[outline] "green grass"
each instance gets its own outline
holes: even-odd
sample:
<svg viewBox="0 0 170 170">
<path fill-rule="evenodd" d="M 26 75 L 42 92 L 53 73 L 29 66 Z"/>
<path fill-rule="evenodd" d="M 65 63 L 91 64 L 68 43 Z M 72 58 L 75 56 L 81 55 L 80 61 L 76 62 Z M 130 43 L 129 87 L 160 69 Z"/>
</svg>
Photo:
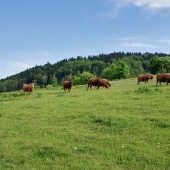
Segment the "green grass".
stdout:
<svg viewBox="0 0 170 170">
<path fill-rule="evenodd" d="M 112 87 L 108 89 L 103 88 L 88 90 L 86 86 L 81 86 L 73 87 L 70 93 L 64 92 L 62 88 L 37 89 L 33 94 L 28 94 L 24 95 L 22 91 L 0 94 L 0 169 L 39 169 L 64 169 L 79 170 L 86 169 L 95 170 L 104 169 L 108 170 L 113 169 L 120 170 L 124 169 L 133 170 L 166 170 L 170 169 L 170 87 L 163 84 L 160 86 L 155 86 L 155 80 L 149 81 L 148 85 L 141 82 L 138 86 L 135 79 L 112 81 Z"/>
</svg>

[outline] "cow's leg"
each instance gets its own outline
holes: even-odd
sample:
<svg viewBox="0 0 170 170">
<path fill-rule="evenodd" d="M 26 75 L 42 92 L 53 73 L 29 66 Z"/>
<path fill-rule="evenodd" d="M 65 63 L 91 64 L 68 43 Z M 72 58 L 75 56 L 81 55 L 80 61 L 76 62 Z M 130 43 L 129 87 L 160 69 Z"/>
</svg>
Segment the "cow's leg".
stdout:
<svg viewBox="0 0 170 170">
<path fill-rule="evenodd" d="M 90 85 L 88 84 L 87 90 L 88 90 Z"/>
<path fill-rule="evenodd" d="M 90 88 L 92 91 L 92 85 L 91 83 Z"/>
<path fill-rule="evenodd" d="M 158 79 L 156 82 L 156 87 L 158 84 Z"/>
</svg>

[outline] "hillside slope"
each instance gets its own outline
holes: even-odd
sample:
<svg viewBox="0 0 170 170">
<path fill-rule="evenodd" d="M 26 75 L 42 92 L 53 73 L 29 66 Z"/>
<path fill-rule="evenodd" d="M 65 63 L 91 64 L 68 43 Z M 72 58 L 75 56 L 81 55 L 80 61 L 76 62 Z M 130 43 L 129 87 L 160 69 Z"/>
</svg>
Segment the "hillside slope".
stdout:
<svg viewBox="0 0 170 170">
<path fill-rule="evenodd" d="M 101 88 L 97 91 L 93 86 L 93 89 L 87 91 L 87 86 L 74 86 L 70 92 L 64 92 L 62 88 L 46 89 L 36 89 L 34 93 L 30 95 L 28 94 L 24 95 L 22 91 L 13 92 L 0 94 L 0 133 L 1 137 L 0 142 L 0 169 L 88 169 L 150 169 L 161 170 L 170 168 L 170 97 L 170 87 L 163 84 L 160 86 L 155 86 L 155 78 L 147 84 L 141 83 L 137 85 L 137 79 L 127 79 L 116 81 L 112 81 L 112 85 L 110 89 Z"/>
<path fill-rule="evenodd" d="M 67 79 L 71 77 L 78 80 L 82 73 L 87 72 L 97 77 L 103 77 L 111 80 L 130 77 L 135 77 L 139 74 L 146 73 L 154 73 L 154 74 L 158 73 L 169 72 L 170 64 L 170 55 L 161 53 L 154 53 L 156 54 L 148 53 L 133 53 L 115 52 L 108 54 L 101 54 L 94 56 L 83 57 L 79 56 L 76 58 L 71 58 L 62 60 L 57 62 L 58 63 L 52 64 L 48 63 L 42 66 L 36 66 L 19 73 L 0 80 L 0 92 L 4 92 L 15 91 L 21 89 L 23 84 L 26 83 L 36 82 L 37 85 L 41 87 L 45 87 L 50 84 L 56 86 L 63 83 L 63 80 Z M 83 84 L 81 81 L 77 84 Z M 111 71 L 109 71 L 111 65 Z"/>
</svg>

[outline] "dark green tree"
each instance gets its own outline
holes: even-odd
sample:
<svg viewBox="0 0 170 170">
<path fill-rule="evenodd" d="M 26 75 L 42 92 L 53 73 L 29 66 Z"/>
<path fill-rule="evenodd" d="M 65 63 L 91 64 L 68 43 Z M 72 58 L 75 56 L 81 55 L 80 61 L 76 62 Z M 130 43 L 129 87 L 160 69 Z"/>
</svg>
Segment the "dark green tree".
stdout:
<svg viewBox="0 0 170 170">
<path fill-rule="evenodd" d="M 152 58 L 149 63 L 150 72 L 153 74 L 160 73 L 169 72 L 170 70 L 170 58 L 166 57 L 161 57 L 155 56 L 157 57 Z"/>
</svg>

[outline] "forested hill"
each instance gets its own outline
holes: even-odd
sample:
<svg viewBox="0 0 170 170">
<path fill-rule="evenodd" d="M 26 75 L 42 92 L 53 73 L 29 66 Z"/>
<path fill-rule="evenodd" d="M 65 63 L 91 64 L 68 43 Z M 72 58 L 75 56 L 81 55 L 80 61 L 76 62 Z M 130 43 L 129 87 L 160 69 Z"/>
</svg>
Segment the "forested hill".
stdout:
<svg viewBox="0 0 170 170">
<path fill-rule="evenodd" d="M 83 57 L 79 56 L 76 58 L 71 58 L 62 60 L 54 64 L 47 63 L 43 66 L 36 66 L 32 68 L 26 70 L 18 74 L 0 80 L 0 92 L 12 91 L 19 90 L 22 88 L 23 83 L 35 82 L 37 86 L 44 87 L 51 85 L 56 86 L 62 83 L 64 79 L 71 78 L 74 80 L 74 85 L 79 84 L 85 84 L 89 77 L 102 77 L 107 78 L 110 80 L 124 78 L 133 77 L 139 74 L 144 73 L 151 73 L 155 74 L 159 72 L 170 72 L 170 54 L 158 53 L 133 53 L 115 52 L 108 54 L 101 54 L 94 56 Z"/>
</svg>

